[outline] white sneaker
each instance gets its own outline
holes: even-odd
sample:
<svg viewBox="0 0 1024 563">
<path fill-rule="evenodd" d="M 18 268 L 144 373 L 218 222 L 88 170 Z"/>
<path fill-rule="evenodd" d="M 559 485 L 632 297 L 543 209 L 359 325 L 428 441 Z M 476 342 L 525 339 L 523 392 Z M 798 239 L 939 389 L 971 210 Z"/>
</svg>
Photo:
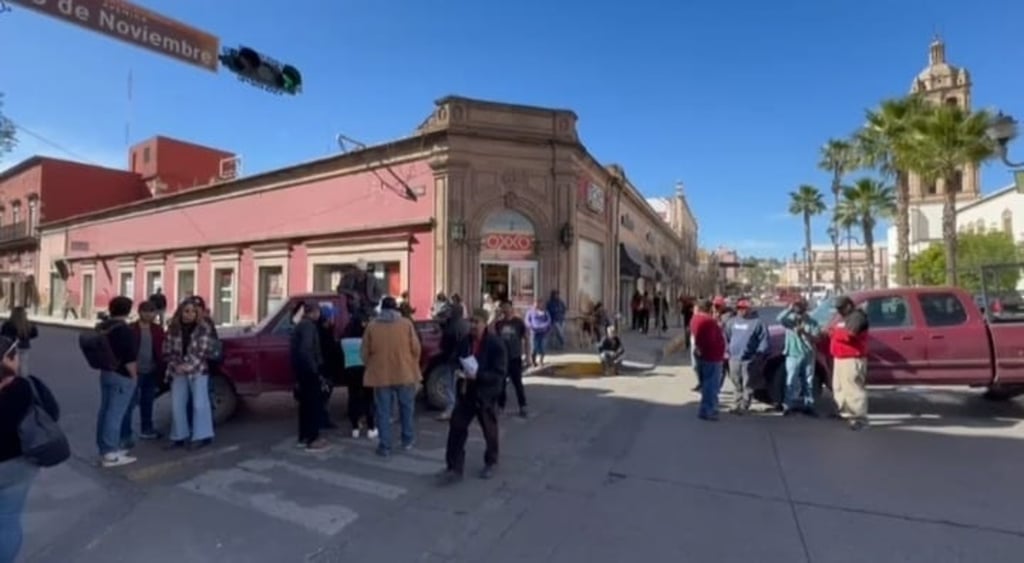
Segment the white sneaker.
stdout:
<svg viewBox="0 0 1024 563">
<path fill-rule="evenodd" d="M 367 431 L 367 438 L 371 440 L 375 440 L 378 438 L 378 434 L 379 434 L 377 429 L 372 429 Z"/>
<path fill-rule="evenodd" d="M 360 436 L 360 430 L 358 429 L 353 429 L 351 432 L 352 439 L 353 438 L 358 439 Z"/>
<path fill-rule="evenodd" d="M 105 454 L 102 459 L 101 464 L 103 468 L 111 468 L 130 464 L 136 462 L 137 458 L 129 456 L 119 452 L 112 452 L 114 453 Z"/>
</svg>

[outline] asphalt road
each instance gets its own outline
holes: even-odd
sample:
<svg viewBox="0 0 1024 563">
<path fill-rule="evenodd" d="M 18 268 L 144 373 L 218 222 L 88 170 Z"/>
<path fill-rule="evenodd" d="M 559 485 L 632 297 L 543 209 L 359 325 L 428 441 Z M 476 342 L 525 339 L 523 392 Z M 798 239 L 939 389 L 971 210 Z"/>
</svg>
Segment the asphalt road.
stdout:
<svg viewBox="0 0 1024 563">
<path fill-rule="evenodd" d="M 527 378 L 534 419 L 502 419 L 502 466 L 491 482 L 471 478 L 452 488 L 438 488 L 430 476 L 440 468 L 445 427 L 425 415 L 419 418 L 417 449 L 383 462 L 374 456 L 371 442 L 333 435 L 331 452 L 314 456 L 293 449 L 294 413 L 290 398 L 279 394 L 248 402 L 242 416 L 218 429 L 217 444 L 201 453 L 170 453 L 148 443 L 138 449 L 139 463 L 112 471 L 96 468 L 93 438 L 98 391 L 96 379 L 79 358 L 73 331 L 44 327 L 32 360 L 35 372 L 49 382 L 62 404 L 76 456 L 70 463 L 43 473 L 33 487 L 27 514 L 26 561 L 58 563 L 384 561 L 546 562 L 699 561 L 732 562 L 1020 562 L 1024 556 L 1023 409 L 1017 402 L 994 407 L 961 390 L 883 390 L 872 393 L 873 428 L 857 434 L 829 421 L 761 415 L 704 423 L 696 421 L 692 373 L 683 365 L 670 365 L 639 377 L 584 379 Z M 627 345 L 639 358 L 665 341 L 628 334 Z M 468 459 L 469 469 L 479 465 L 482 448 L 474 428 Z"/>
</svg>

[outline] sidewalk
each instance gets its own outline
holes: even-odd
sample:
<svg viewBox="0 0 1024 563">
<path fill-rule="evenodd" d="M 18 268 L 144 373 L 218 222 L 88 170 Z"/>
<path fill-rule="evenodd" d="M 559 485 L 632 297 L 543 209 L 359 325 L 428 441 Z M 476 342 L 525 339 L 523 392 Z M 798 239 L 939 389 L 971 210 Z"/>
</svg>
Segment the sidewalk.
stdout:
<svg viewBox="0 0 1024 563">
<path fill-rule="evenodd" d="M 659 337 L 653 334 L 644 335 L 633 331 L 626 331 L 619 335 L 626 350 L 625 360 L 626 364 L 650 366 L 655 363 L 658 353 L 673 339 L 681 336 L 684 332 L 682 328 L 670 327 L 668 331 Z M 598 364 L 598 357 L 596 351 L 579 349 L 563 351 L 553 350 L 547 358 L 547 364 L 591 363 Z M 672 357 L 666 358 L 660 363 L 664 365 L 689 365 L 688 354 L 677 354 Z"/>
</svg>

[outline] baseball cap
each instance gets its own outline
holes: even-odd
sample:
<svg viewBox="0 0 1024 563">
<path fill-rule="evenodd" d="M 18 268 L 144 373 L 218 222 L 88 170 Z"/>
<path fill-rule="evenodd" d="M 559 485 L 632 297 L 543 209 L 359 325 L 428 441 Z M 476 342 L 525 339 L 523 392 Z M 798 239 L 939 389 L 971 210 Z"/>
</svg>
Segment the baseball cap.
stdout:
<svg viewBox="0 0 1024 563">
<path fill-rule="evenodd" d="M 721 296 L 716 296 L 713 300 L 712 302 L 713 306 L 723 306 L 727 303 L 726 302 L 725 298 Z"/>
<path fill-rule="evenodd" d="M 739 309 L 749 309 L 750 307 L 750 301 L 746 299 L 741 299 L 737 301 L 736 307 Z"/>
</svg>

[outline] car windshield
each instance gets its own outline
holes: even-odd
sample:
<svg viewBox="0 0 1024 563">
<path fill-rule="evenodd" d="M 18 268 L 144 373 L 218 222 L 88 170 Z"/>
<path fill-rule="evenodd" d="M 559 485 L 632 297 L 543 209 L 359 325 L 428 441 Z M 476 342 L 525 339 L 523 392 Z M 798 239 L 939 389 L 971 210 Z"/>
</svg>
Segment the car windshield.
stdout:
<svg viewBox="0 0 1024 563">
<path fill-rule="evenodd" d="M 821 327 L 826 327 L 832 319 L 835 314 L 835 309 L 833 301 L 830 299 L 823 299 L 818 304 L 809 314 Z"/>
<path fill-rule="evenodd" d="M 273 305 L 265 316 L 253 327 L 252 332 L 261 332 L 277 317 L 281 310 L 289 304 L 289 300 L 285 299 Z"/>
</svg>

